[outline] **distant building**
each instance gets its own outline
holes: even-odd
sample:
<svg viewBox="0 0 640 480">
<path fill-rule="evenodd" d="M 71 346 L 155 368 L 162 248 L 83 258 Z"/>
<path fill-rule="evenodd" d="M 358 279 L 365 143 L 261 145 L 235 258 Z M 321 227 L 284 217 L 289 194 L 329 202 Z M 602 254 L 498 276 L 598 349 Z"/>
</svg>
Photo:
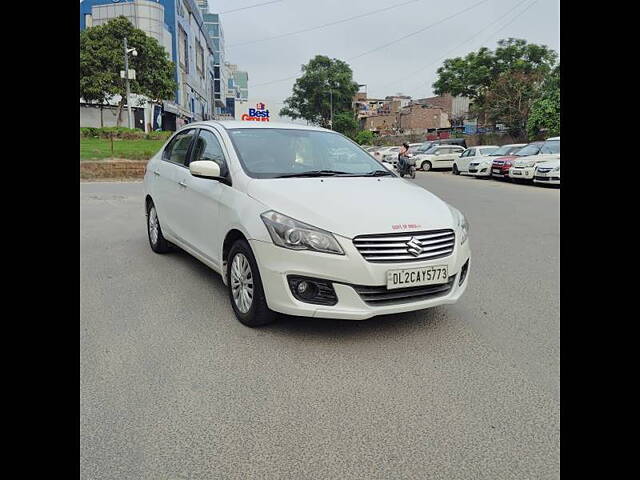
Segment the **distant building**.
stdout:
<svg viewBox="0 0 640 480">
<path fill-rule="evenodd" d="M 84 0 L 80 5 L 80 30 L 100 25 L 120 16 L 124 16 L 130 20 L 132 24 L 157 40 L 167 51 L 175 66 L 174 78 L 177 84 L 174 98 L 166 99 L 159 105 L 153 105 L 143 98 L 135 97 L 145 103 L 143 120 L 138 120 L 139 107 L 137 108 L 135 126 L 147 129 L 175 130 L 185 123 L 212 118 L 214 111 L 213 79 L 214 75 L 214 45 L 207 30 L 201 13 L 194 0 Z M 87 114 L 87 108 L 98 108 L 91 105 L 81 109 L 81 127 L 83 122 L 83 116 L 88 119 L 96 116 Z M 127 125 L 126 118 L 121 124 Z M 118 97 L 111 104 L 117 103 Z M 100 121 L 105 120 L 101 114 Z"/>
<path fill-rule="evenodd" d="M 449 129 L 451 125 L 449 121 L 448 113 L 441 107 L 433 107 L 429 105 L 414 103 L 402 109 L 398 115 L 398 126 L 401 133 L 406 134 L 426 134 L 429 130 Z"/>
<path fill-rule="evenodd" d="M 230 64 L 226 58 L 224 35 L 223 29 L 218 14 L 209 12 L 208 0 L 197 0 L 199 6 L 203 15 L 205 25 L 214 47 L 213 62 L 213 95 L 215 102 L 215 116 L 221 118 L 235 115 L 235 99 L 242 99 L 246 101 L 248 97 L 248 72 L 239 71 L 237 65 Z"/>
</svg>

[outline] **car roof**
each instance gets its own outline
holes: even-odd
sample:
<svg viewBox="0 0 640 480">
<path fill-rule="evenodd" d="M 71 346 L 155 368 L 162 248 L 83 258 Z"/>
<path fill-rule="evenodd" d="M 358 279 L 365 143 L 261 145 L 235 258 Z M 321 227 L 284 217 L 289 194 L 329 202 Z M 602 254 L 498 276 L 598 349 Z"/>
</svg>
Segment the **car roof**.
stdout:
<svg viewBox="0 0 640 480">
<path fill-rule="evenodd" d="M 475 145 L 477 146 L 470 147 L 468 148 L 499 148 L 499 146 L 497 145 Z"/>
<path fill-rule="evenodd" d="M 558 141 L 560 140 L 560 136 L 556 136 L 558 137 L 552 137 L 545 139 L 548 141 Z"/>
<path fill-rule="evenodd" d="M 187 124 L 185 127 L 190 127 L 206 125 L 211 126 L 218 126 L 228 130 L 233 129 L 250 128 L 273 129 L 285 129 L 300 130 L 321 131 L 332 132 L 331 130 L 319 127 L 283 122 L 266 122 L 248 121 L 226 120 L 210 120 L 206 121 L 200 121 Z"/>
</svg>

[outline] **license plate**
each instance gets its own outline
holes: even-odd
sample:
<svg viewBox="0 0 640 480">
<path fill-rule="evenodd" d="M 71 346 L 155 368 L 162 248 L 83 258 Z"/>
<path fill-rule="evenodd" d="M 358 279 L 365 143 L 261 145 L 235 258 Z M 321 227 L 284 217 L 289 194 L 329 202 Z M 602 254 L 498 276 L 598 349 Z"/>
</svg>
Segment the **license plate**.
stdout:
<svg viewBox="0 0 640 480">
<path fill-rule="evenodd" d="M 512 173 L 515 175 L 522 175 L 522 172 L 520 171 L 514 170 Z"/>
<path fill-rule="evenodd" d="M 391 270 L 387 272 L 387 289 L 393 289 L 445 283 L 448 281 L 448 265 L 436 265 L 436 266 L 408 269 Z"/>
<path fill-rule="evenodd" d="M 492 171 L 493 173 L 497 173 L 500 174 L 501 172 L 501 170 L 499 169 L 493 169 Z"/>
</svg>

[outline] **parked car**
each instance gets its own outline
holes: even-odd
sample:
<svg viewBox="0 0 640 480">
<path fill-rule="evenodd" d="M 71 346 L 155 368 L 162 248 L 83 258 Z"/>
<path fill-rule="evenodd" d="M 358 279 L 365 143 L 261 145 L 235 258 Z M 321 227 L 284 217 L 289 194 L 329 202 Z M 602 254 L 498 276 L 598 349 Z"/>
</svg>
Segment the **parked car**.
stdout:
<svg viewBox="0 0 640 480">
<path fill-rule="evenodd" d="M 374 157 L 380 161 L 386 163 L 394 165 L 397 161 L 398 154 L 400 150 L 400 146 L 393 146 L 391 147 L 384 147 L 374 153 Z"/>
<path fill-rule="evenodd" d="M 317 127 L 262 122 L 208 121 L 191 123 L 177 131 L 147 164 L 144 180 L 145 207 L 149 244 L 154 253 L 168 253 L 175 244 L 220 274 L 229 292 L 229 301 L 238 320 L 251 327 L 268 324 L 280 313 L 298 316 L 360 320 L 379 315 L 418 310 L 456 302 L 466 289 L 470 262 L 468 224 L 463 214 L 420 186 L 396 176 L 339 133 Z"/>
<path fill-rule="evenodd" d="M 456 159 L 454 161 L 452 169 L 454 175 L 458 175 L 461 173 L 465 174 L 469 173 L 469 166 L 472 161 L 477 160 L 482 157 L 485 157 L 500 148 L 496 145 L 488 145 L 486 146 L 477 146 L 468 148 Z"/>
<path fill-rule="evenodd" d="M 512 166 L 514 161 L 520 156 L 536 155 L 540 150 L 544 142 L 540 141 L 538 142 L 533 142 L 528 144 L 509 155 L 497 158 L 492 162 L 491 173 L 491 177 L 504 178 L 509 178 L 509 171 Z"/>
<path fill-rule="evenodd" d="M 465 149 L 462 147 L 454 145 L 433 145 L 423 153 L 416 154 L 414 157 L 416 162 L 416 169 L 420 169 L 424 171 L 428 171 L 434 169 L 451 169 L 454 162 Z"/>
<path fill-rule="evenodd" d="M 533 179 L 534 183 L 557 185 L 560 185 L 560 158 L 556 160 L 552 160 L 539 163 L 535 168 L 534 176 Z"/>
<path fill-rule="evenodd" d="M 522 151 L 518 151 L 518 157 L 509 170 L 509 176 L 511 179 L 526 180 L 533 180 L 536 165 L 543 162 L 560 159 L 560 137 L 554 137 L 544 141 L 537 153 L 527 156 L 521 155 Z"/>
<path fill-rule="evenodd" d="M 441 139 L 435 140 L 434 139 L 433 144 L 445 145 L 457 145 L 462 147 L 466 149 L 467 147 L 466 140 L 463 138 L 449 138 L 447 139 Z"/>
<path fill-rule="evenodd" d="M 475 158 L 469 164 L 469 174 L 476 176 L 476 178 L 483 177 L 490 177 L 492 174 L 492 164 L 496 157 L 500 157 L 511 156 L 517 151 L 523 148 L 526 144 L 512 144 L 504 145 L 486 156 Z"/>
</svg>

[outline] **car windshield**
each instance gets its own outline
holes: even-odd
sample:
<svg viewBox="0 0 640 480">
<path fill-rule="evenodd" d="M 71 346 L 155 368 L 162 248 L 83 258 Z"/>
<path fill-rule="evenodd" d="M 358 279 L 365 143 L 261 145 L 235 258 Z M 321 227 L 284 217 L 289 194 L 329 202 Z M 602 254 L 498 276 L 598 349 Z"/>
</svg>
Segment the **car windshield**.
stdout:
<svg viewBox="0 0 640 480">
<path fill-rule="evenodd" d="M 393 174 L 355 144 L 338 133 L 320 131 L 279 128 L 239 128 L 227 130 L 244 169 L 251 178 L 276 178 L 286 176 L 317 176 L 364 175 Z"/>
<path fill-rule="evenodd" d="M 514 155 L 519 156 L 523 156 L 536 155 L 540 152 L 541 146 L 541 144 L 530 144 L 515 152 L 513 153 Z"/>
<path fill-rule="evenodd" d="M 492 155 L 499 149 L 496 147 L 492 147 L 488 148 L 480 148 L 480 155 Z"/>
<path fill-rule="evenodd" d="M 490 156 L 503 156 L 508 155 L 524 147 L 520 146 L 517 146 L 517 147 L 506 145 L 505 145 L 490 153 Z"/>
<path fill-rule="evenodd" d="M 425 153 L 428 149 L 432 147 L 434 145 L 430 142 L 426 142 L 418 147 L 417 149 L 417 153 Z"/>
<path fill-rule="evenodd" d="M 545 154 L 559 154 L 560 152 L 560 140 L 547 140 L 543 145 L 541 149 L 540 153 Z"/>
<path fill-rule="evenodd" d="M 439 145 L 431 145 L 430 147 L 420 153 L 425 154 L 430 154 L 434 153 L 437 148 L 441 146 Z"/>
</svg>

